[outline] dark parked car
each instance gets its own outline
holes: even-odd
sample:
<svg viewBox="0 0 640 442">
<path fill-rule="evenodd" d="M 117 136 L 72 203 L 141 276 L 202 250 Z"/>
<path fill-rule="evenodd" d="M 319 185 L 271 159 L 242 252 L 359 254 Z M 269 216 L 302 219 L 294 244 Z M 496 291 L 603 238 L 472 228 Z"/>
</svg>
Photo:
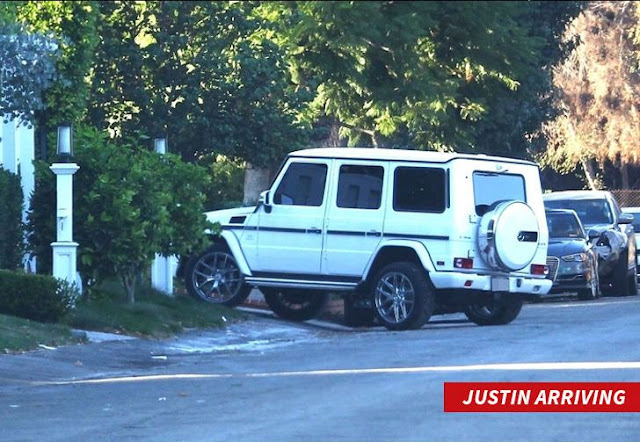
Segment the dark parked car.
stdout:
<svg viewBox="0 0 640 442">
<path fill-rule="evenodd" d="M 550 293 L 572 292 L 576 291 L 579 299 L 586 300 L 595 299 L 600 296 L 598 273 L 598 257 L 594 246 L 589 240 L 579 219 L 573 210 L 548 210 L 546 214 L 549 233 L 549 241 L 547 263 L 549 270 L 548 278 L 554 282 Z"/>
<path fill-rule="evenodd" d="M 587 232 L 589 239 L 595 244 L 598 255 L 598 263 L 600 286 L 602 290 L 615 295 L 634 295 L 638 294 L 635 257 L 636 253 L 636 244 L 632 224 L 633 218 L 632 214 L 622 212 L 612 194 L 606 191 L 566 191 L 544 194 L 544 204 L 547 209 L 569 209 L 575 211 Z"/>
</svg>

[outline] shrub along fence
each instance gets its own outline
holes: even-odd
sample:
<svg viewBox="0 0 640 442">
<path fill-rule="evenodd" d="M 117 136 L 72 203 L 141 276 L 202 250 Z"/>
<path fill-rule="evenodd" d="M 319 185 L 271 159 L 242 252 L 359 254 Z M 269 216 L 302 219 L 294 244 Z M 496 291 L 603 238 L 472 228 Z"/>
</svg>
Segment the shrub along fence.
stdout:
<svg viewBox="0 0 640 442">
<path fill-rule="evenodd" d="M 28 274 L 4 270 L 0 270 L 0 313 L 43 322 L 56 322 L 75 306 L 79 293 L 75 287 L 70 285 L 65 280 L 57 280 L 51 276 L 43 275 Z"/>
<path fill-rule="evenodd" d="M 23 236 L 24 232 L 22 220 L 23 200 L 23 193 L 19 176 L 10 172 L 0 166 L 0 269 L 16 269 L 21 268 L 24 248 L 24 241 Z"/>
</svg>

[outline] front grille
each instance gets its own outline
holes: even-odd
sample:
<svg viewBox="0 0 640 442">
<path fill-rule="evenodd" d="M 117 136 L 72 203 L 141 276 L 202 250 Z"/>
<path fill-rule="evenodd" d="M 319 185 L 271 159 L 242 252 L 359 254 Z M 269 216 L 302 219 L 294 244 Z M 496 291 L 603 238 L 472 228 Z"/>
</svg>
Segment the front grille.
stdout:
<svg viewBox="0 0 640 442">
<path fill-rule="evenodd" d="M 547 277 L 547 279 L 554 281 L 556 280 L 559 264 L 559 259 L 556 257 L 547 257 L 546 264 L 548 266 L 549 270 Z"/>
</svg>

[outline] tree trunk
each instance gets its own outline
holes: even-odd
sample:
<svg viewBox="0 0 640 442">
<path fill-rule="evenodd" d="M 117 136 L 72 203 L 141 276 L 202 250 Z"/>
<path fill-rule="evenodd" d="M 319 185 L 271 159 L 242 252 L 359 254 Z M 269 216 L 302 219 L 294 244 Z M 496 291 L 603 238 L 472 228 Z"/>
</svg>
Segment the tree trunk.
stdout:
<svg viewBox="0 0 640 442">
<path fill-rule="evenodd" d="M 629 173 L 629 166 L 627 162 L 621 161 L 620 167 L 622 183 L 622 189 L 628 189 L 630 188 Z"/>
<path fill-rule="evenodd" d="M 268 189 L 270 184 L 271 172 L 271 168 L 262 168 L 256 167 L 247 162 L 245 170 L 243 203 L 246 205 L 256 204 L 261 192 Z"/>
<path fill-rule="evenodd" d="M 591 160 L 582 158 L 581 162 L 590 190 L 600 190 L 597 188 L 596 181 L 595 172 Z"/>
<path fill-rule="evenodd" d="M 128 301 L 131 305 L 135 303 L 135 284 L 136 278 L 135 276 L 131 277 L 131 276 L 124 275 L 120 278 L 122 279 L 123 286 L 126 292 Z"/>
<path fill-rule="evenodd" d="M 323 147 L 344 147 L 346 144 L 340 136 L 340 132 L 341 124 L 337 119 L 333 119 L 331 125 L 328 137 L 324 141 L 322 144 Z"/>
</svg>

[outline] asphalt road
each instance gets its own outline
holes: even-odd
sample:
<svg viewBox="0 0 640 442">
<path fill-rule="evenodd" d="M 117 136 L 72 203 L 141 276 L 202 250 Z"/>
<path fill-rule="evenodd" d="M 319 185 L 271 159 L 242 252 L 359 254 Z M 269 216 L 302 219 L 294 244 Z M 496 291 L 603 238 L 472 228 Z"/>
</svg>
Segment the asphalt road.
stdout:
<svg viewBox="0 0 640 442">
<path fill-rule="evenodd" d="M 420 331 L 389 332 L 379 328 L 360 330 L 332 330 L 311 325 L 298 325 L 260 316 L 222 331 L 192 332 L 170 341 L 131 340 L 95 343 L 0 357 L 0 440 L 154 440 L 189 441 L 234 440 L 560 440 L 639 440 L 640 418 L 636 413 L 443 413 L 443 383 L 451 381 L 640 381 L 640 297 L 603 299 L 593 302 L 555 302 L 525 306 L 520 316 L 509 326 L 479 327 L 456 316 L 436 317 Z"/>
</svg>

